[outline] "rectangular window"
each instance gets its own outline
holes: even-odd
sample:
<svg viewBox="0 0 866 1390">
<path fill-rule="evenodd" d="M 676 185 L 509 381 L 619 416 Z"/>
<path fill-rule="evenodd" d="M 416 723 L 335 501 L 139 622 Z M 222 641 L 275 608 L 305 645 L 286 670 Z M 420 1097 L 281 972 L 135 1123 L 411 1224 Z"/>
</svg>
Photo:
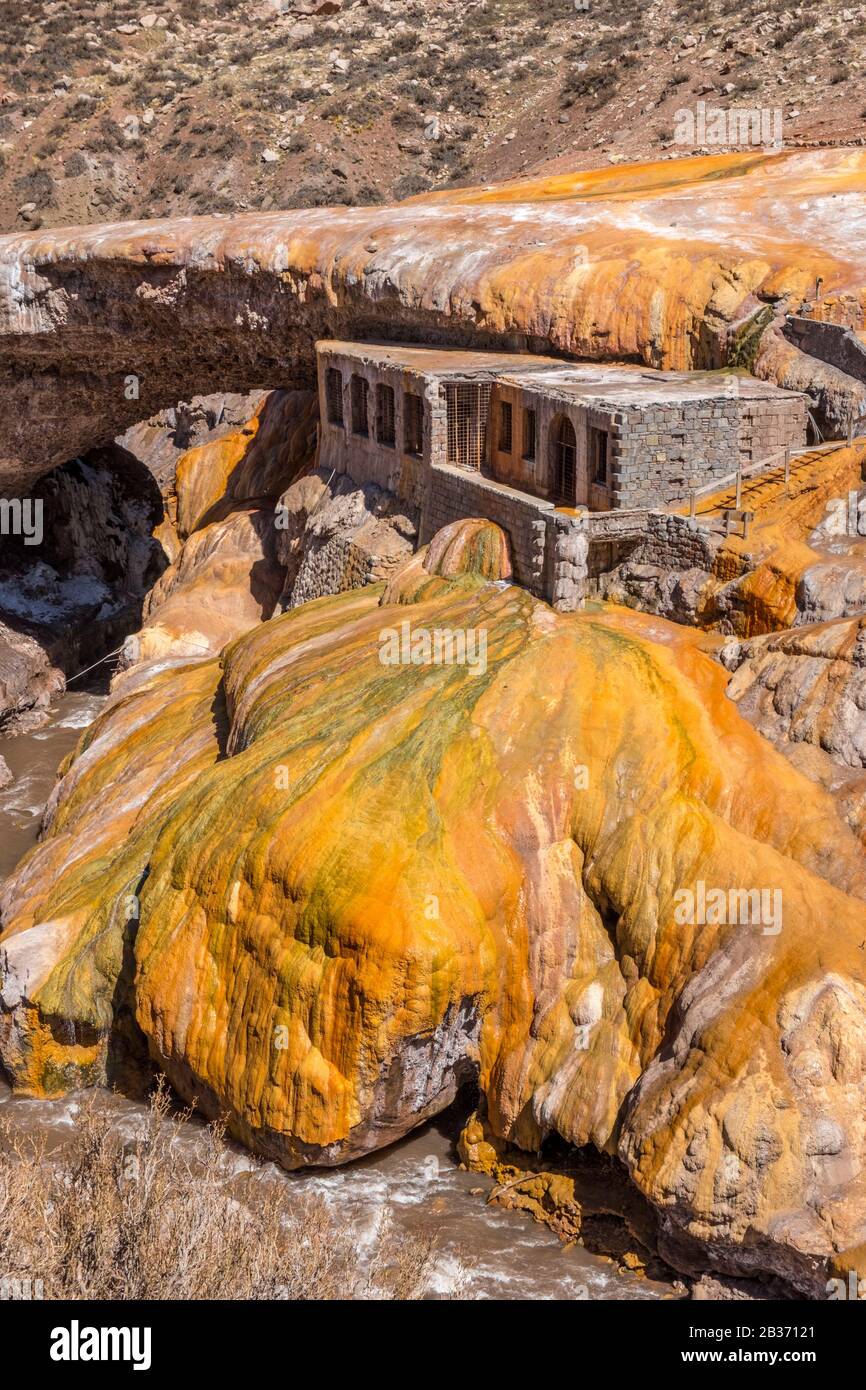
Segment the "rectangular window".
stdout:
<svg viewBox="0 0 866 1390">
<path fill-rule="evenodd" d="M 376 432 L 377 438 L 380 443 L 390 447 L 395 446 L 395 399 L 393 387 L 379 383 L 376 388 Z"/>
<path fill-rule="evenodd" d="M 606 485 L 608 481 L 608 436 L 607 431 L 595 428 L 589 428 L 589 454 L 590 472 L 594 483 L 598 485 Z"/>
<path fill-rule="evenodd" d="M 365 435 L 369 434 L 368 419 L 368 384 L 366 379 L 354 373 L 351 382 L 352 428 L 354 434 Z"/>
<path fill-rule="evenodd" d="M 403 399 L 404 427 L 404 447 L 406 453 L 421 456 L 423 447 L 423 401 L 421 397 L 413 393 L 405 392 Z"/>
<path fill-rule="evenodd" d="M 498 445 L 499 451 L 506 454 L 512 454 L 512 406 L 510 402 L 502 401 L 500 406 L 499 434 Z"/>
<path fill-rule="evenodd" d="M 523 459 L 533 461 L 536 457 L 536 411 L 532 409 L 525 409 L 523 413 Z"/>
<path fill-rule="evenodd" d="M 468 383 L 448 383 L 445 387 L 447 416 L 447 459 L 449 463 L 479 471 L 486 459 L 487 428 L 491 388 L 490 383 Z"/>
<path fill-rule="evenodd" d="M 342 426 L 344 422 L 342 373 L 336 368 L 328 367 L 326 377 L 326 391 L 328 419 L 330 423 Z"/>
</svg>

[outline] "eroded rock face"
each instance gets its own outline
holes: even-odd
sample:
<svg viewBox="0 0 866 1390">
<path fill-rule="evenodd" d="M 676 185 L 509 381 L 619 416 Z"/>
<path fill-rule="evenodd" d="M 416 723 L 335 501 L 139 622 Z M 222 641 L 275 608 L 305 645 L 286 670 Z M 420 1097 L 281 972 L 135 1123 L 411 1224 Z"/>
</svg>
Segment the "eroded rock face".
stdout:
<svg viewBox="0 0 866 1390">
<path fill-rule="evenodd" d="M 30 711 L 46 710 L 52 697 L 64 688 L 64 678 L 60 669 L 52 664 L 43 646 L 31 637 L 0 623 L 0 715 L 0 725 L 8 725 L 9 721 Z"/>
<path fill-rule="evenodd" d="M 168 678 L 151 667 L 125 677 L 123 699 L 112 705 L 84 733 L 71 763 L 64 766 L 42 821 L 46 838 L 32 858 L 4 882 L 6 921 L 23 909 L 33 927 L 0 946 L 0 1053 L 5 1067 L 25 1085 L 56 1094 L 71 1086 L 106 1080 L 126 1084 L 131 1071 L 139 1075 L 143 1057 L 142 1041 L 129 1025 L 132 1002 L 130 986 L 131 944 L 139 920 L 137 895 L 148 844 L 163 809 L 187 780 L 220 755 L 216 734 L 218 673 L 212 660 L 174 669 Z M 63 958 L 67 946 L 89 944 L 71 971 Z M 97 883 L 110 863 L 111 897 L 104 897 Z M 50 896 L 58 911 L 46 909 Z M 34 1063 L 42 1078 L 35 1082 Z"/>
<path fill-rule="evenodd" d="M 142 629 L 125 641 L 122 660 L 124 670 L 152 660 L 163 661 L 217 653 L 229 642 L 281 609 L 390 578 L 413 553 L 417 542 L 417 521 L 390 492 L 321 470 L 308 472 L 314 459 L 316 400 L 310 392 L 274 391 L 260 398 L 249 421 L 191 448 L 177 459 L 175 470 L 174 526 L 171 530 L 172 562 L 145 598 Z"/>
<path fill-rule="evenodd" d="M 157 537 L 164 506 L 154 479 L 135 457 L 117 445 L 74 460 L 40 479 L 35 487 L 25 536 L 3 536 L 0 552 L 0 721 L 7 727 L 32 727 L 69 676 L 105 656 L 140 622 L 143 598 L 168 561 Z"/>
<path fill-rule="evenodd" d="M 824 516 L 809 537 L 809 544 L 820 557 L 819 561 L 804 570 L 797 587 L 798 624 L 807 624 L 851 616 L 866 611 L 866 491 L 859 487 L 850 489 L 846 496 L 831 499 Z"/>
<path fill-rule="evenodd" d="M 866 611 L 866 541 L 851 547 L 847 555 L 836 558 L 827 558 L 805 570 L 797 584 L 797 626 L 852 616 Z"/>
<path fill-rule="evenodd" d="M 777 742 L 808 743 L 823 749 L 837 762 L 852 768 L 866 767 L 866 616 L 858 616 L 731 644 L 722 653 L 724 662 L 734 673 L 727 692 L 762 733 Z"/>
<path fill-rule="evenodd" d="M 710 571 L 694 567 L 679 572 L 656 564 L 645 564 L 638 559 L 626 561 L 601 579 L 600 588 L 603 597 L 609 601 L 655 614 L 669 620 L 691 626 L 697 626 L 705 594 L 711 584 L 712 576 Z"/>
<path fill-rule="evenodd" d="M 142 629 L 125 641 L 121 665 L 125 669 L 143 662 L 216 654 L 230 641 L 273 614 L 286 581 L 276 511 L 280 491 L 313 463 L 318 403 L 311 392 L 275 391 L 259 395 L 253 402 L 249 418 L 223 429 L 216 421 L 212 435 L 180 454 L 173 463 L 165 524 L 158 534 L 172 561 L 145 598 Z M 218 401 L 220 416 L 227 407 Z"/>
<path fill-rule="evenodd" d="M 594 360 L 636 361 L 667 368 L 722 365 L 728 353 L 729 333 L 771 302 L 796 309 L 821 277 L 825 290 L 862 302 L 865 271 L 848 230 L 866 198 L 866 155 L 859 149 L 721 155 L 603 170 L 423 197 L 391 208 L 326 209 L 147 222 L 38 232 L 0 238 L 0 380 L 7 405 L 0 422 L 0 475 L 8 488 L 120 434 L 127 427 L 196 393 L 313 386 L 315 338 L 385 336 L 500 347 L 540 347 Z M 137 398 L 126 398 L 129 375 L 137 377 Z"/>
<path fill-rule="evenodd" d="M 825 438 L 843 438 L 851 421 L 860 421 L 866 413 L 866 384 L 835 367 L 812 357 L 795 346 L 784 337 L 779 327 L 774 325 L 763 335 L 754 365 L 754 373 L 763 379 L 772 381 L 786 389 L 805 392 L 811 399 L 813 416 Z"/>
<path fill-rule="evenodd" d="M 245 502 L 277 498 L 288 483 L 310 466 L 314 455 L 318 407 L 315 392 L 278 390 L 263 394 L 247 418 L 233 429 L 188 450 L 176 461 L 177 529 L 182 538 Z"/>
<path fill-rule="evenodd" d="M 267 394 L 262 391 L 244 393 L 219 392 L 206 396 L 194 396 L 133 425 L 116 442 L 144 463 L 156 481 L 164 498 L 169 499 L 173 493 L 177 461 L 186 452 L 245 426 L 255 417 Z"/>
<path fill-rule="evenodd" d="M 370 483 L 358 484 L 350 477 L 321 469 L 296 481 L 281 497 L 277 511 L 277 555 L 287 571 L 281 602 L 283 608 L 296 607 L 310 600 L 389 579 L 408 559 L 417 545 L 417 516 L 392 494 Z"/>
<path fill-rule="evenodd" d="M 617 610 L 561 616 L 485 568 L 502 543 L 477 528 L 470 544 L 447 536 L 431 566 L 420 556 L 389 586 L 321 599 L 254 628 L 216 659 L 136 674 L 85 736 L 57 787 L 46 836 L 3 889 L 1 1050 L 18 1088 L 39 1093 L 106 1076 L 143 1041 L 182 1094 L 229 1116 L 234 1134 L 287 1165 L 342 1162 L 398 1137 L 446 1104 L 463 1078 L 477 1074 L 493 1134 L 530 1151 L 549 1133 L 619 1154 L 661 1218 L 673 1262 L 746 1274 L 774 1271 L 804 1293 L 822 1292 L 829 1261 L 855 1260 L 864 1236 L 866 973 L 862 954 L 866 860 L 831 799 L 749 728 L 725 693 L 726 675 L 676 626 Z M 725 894 L 724 913 L 694 906 L 709 887 Z M 435 633 L 451 635 L 450 660 L 433 658 Z"/>
<path fill-rule="evenodd" d="M 196 530 L 183 544 L 177 558 L 151 589 L 144 604 L 142 628 L 124 642 L 122 664 L 125 668 L 148 660 L 217 654 L 226 643 L 272 615 L 282 590 L 285 574 L 277 559 L 273 510 L 250 508 L 230 512 L 226 518 Z"/>
</svg>

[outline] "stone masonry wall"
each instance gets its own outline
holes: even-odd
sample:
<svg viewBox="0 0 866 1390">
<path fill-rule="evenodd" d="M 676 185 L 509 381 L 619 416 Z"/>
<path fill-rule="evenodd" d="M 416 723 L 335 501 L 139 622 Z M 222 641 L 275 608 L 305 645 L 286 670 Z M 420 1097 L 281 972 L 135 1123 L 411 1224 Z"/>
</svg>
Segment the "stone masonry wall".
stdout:
<svg viewBox="0 0 866 1390">
<path fill-rule="evenodd" d="M 690 490 L 736 471 L 738 459 L 739 412 L 736 398 L 703 400 L 666 405 L 657 404 L 615 412 L 611 429 L 610 464 L 613 508 L 655 507 L 687 502 Z"/>
<path fill-rule="evenodd" d="M 833 366 L 860 381 L 866 383 L 866 345 L 848 328 L 839 324 L 791 316 L 785 324 L 785 334 L 800 350 Z"/>
<path fill-rule="evenodd" d="M 586 595 L 588 578 L 612 567 L 630 549 L 633 558 L 673 570 L 710 569 L 719 540 L 686 518 L 650 510 L 571 514 L 556 508 L 550 501 L 534 498 L 470 472 L 446 465 L 432 470 L 430 488 L 422 514 L 419 539 L 425 545 L 440 528 L 461 518 L 483 516 L 500 525 L 509 537 L 516 581 L 560 610 L 573 610 Z"/>
<path fill-rule="evenodd" d="M 413 372 L 387 367 L 349 355 L 320 353 L 318 357 L 319 395 L 321 410 L 319 464 L 321 468 L 350 476 L 358 483 L 371 483 L 393 494 L 413 508 L 420 508 L 425 493 L 430 463 L 444 458 L 447 446 L 446 405 L 437 383 Z M 424 400 L 423 453 L 414 456 L 405 452 L 404 394 L 408 390 Z M 395 396 L 395 445 L 389 446 L 376 439 L 376 387 L 378 383 L 391 386 Z M 368 434 L 355 434 L 352 428 L 351 377 L 360 375 L 368 382 Z M 328 417 L 326 381 L 329 366 L 342 372 L 344 425 L 333 424 Z"/>
<path fill-rule="evenodd" d="M 781 455 L 786 447 L 795 452 L 803 448 L 806 442 L 806 402 L 800 396 L 778 399 L 740 399 L 739 456 L 742 464 L 760 461 L 776 454 Z"/>
<path fill-rule="evenodd" d="M 695 568 L 707 571 L 711 570 L 717 549 L 721 543 L 721 537 L 705 530 L 685 517 L 652 511 L 647 517 L 645 534 L 630 556 L 637 563 L 658 565 L 673 571 L 683 571 Z"/>
<path fill-rule="evenodd" d="M 501 526 L 508 536 L 511 546 L 515 580 L 539 596 L 545 597 L 545 556 L 547 540 L 548 518 L 553 510 L 553 503 L 544 500 L 532 498 L 514 489 L 487 480 L 477 473 L 444 464 L 431 469 L 429 487 L 422 510 L 420 529 L 420 544 L 426 544 L 439 529 L 457 520 L 470 517 L 485 517 Z"/>
<path fill-rule="evenodd" d="M 799 317 L 815 321 L 819 321 L 851 329 L 856 333 L 862 331 L 866 325 L 866 317 L 860 297 L 847 291 L 822 295 L 820 298 L 802 303 Z"/>
</svg>

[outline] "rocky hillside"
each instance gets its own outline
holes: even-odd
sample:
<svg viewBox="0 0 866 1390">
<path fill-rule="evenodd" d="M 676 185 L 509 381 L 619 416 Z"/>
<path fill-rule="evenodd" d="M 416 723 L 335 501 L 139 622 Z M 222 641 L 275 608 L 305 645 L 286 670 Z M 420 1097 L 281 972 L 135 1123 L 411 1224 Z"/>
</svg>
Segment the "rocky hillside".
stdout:
<svg viewBox="0 0 866 1390">
<path fill-rule="evenodd" d="M 677 158 L 701 147 L 675 141 L 676 111 L 705 103 L 780 111 L 785 144 L 856 142 L 864 138 L 862 72 L 866 49 L 866 6 L 833 0 L 819 9 L 765 0 L 743 7 L 728 0 L 606 5 L 594 0 L 251 0 L 52 0 L 2 0 L 0 29 L 0 229 L 330 204 L 375 204 L 444 186 L 639 159 Z"/>
</svg>

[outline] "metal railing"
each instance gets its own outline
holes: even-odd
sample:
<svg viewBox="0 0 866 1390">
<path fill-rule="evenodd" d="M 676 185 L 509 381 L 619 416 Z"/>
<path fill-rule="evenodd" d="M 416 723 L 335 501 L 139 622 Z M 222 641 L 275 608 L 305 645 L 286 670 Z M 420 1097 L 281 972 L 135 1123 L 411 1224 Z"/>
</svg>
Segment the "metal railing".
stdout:
<svg viewBox="0 0 866 1390">
<path fill-rule="evenodd" d="M 769 471 L 778 459 L 784 459 L 784 476 L 786 495 L 789 488 L 791 459 L 794 451 L 790 445 L 751 464 L 739 465 L 736 471 L 719 479 L 715 479 L 700 488 L 690 490 L 689 520 L 696 520 L 697 502 L 699 498 L 725 492 L 733 485 L 735 486 L 735 510 L 741 509 L 743 479 L 750 479 Z M 817 444 L 796 449 L 797 457 L 827 448 L 827 441 L 822 441 Z M 849 426 L 848 444 L 853 441 L 853 426 Z"/>
</svg>

